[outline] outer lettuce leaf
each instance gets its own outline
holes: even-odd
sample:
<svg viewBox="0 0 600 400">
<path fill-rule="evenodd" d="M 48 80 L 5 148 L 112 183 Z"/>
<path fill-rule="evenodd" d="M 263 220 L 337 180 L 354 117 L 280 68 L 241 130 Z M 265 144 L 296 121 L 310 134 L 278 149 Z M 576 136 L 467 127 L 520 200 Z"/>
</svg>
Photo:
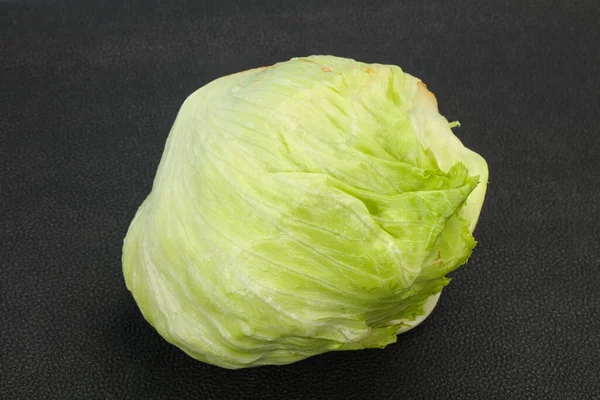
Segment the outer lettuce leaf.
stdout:
<svg viewBox="0 0 600 400">
<path fill-rule="evenodd" d="M 472 236 L 485 193 L 488 169 L 482 158 L 464 147 L 452 133 L 448 123 L 424 96 L 420 81 L 396 67 L 327 56 L 313 56 L 223 77 L 198 90 L 185 101 L 171 130 L 151 193 L 135 215 L 124 243 L 123 265 L 126 282 L 146 319 L 169 341 L 197 359 L 227 368 L 289 363 L 326 351 L 381 347 L 395 341 L 397 333 L 408 329 L 431 311 L 442 288 L 450 281 L 444 276 L 465 262 L 476 244 Z"/>
</svg>

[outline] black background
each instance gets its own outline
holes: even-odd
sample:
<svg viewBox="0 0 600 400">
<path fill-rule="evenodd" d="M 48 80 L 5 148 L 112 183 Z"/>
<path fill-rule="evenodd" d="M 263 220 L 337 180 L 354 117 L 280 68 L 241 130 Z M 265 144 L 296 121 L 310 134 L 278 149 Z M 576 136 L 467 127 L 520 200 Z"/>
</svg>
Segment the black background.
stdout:
<svg viewBox="0 0 600 400">
<path fill-rule="evenodd" d="M 311 399 L 512 398 L 569 399 L 600 398 L 600 112 L 599 2 L 595 1 L 445 1 L 413 2 L 389 1 L 215 1 L 132 1 L 0 3 L 0 399 Z M 221 75 L 310 54 L 333 54 L 370 62 L 393 63 L 422 78 L 437 95 L 443 115 L 464 125 L 456 132 L 466 144 L 487 158 L 491 174 L 488 195 L 476 234 L 479 243 L 468 265 L 456 271 L 435 312 L 425 323 L 384 350 L 330 353 L 288 366 L 229 371 L 197 362 L 162 340 L 142 317 L 123 282 L 120 261 L 122 239 L 137 208 L 148 193 L 169 129 L 185 96 Z"/>
</svg>

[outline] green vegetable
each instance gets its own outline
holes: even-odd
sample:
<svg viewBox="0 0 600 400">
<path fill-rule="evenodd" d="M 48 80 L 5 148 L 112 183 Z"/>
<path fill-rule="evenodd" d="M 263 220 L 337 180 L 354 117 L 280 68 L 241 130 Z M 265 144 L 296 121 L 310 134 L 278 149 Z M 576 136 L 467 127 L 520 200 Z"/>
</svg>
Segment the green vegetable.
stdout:
<svg viewBox="0 0 600 400">
<path fill-rule="evenodd" d="M 127 284 L 144 316 L 164 338 L 198 360 L 232 369 L 269 364 L 287 364 L 327 351 L 383 347 L 396 341 L 396 335 L 415 326 L 431 312 L 443 287 L 450 281 L 444 276 L 466 262 L 475 244 L 472 236 L 485 195 L 488 173 L 484 158 L 464 147 L 451 131 L 453 125 L 438 113 L 436 99 L 420 81 L 395 66 L 363 63 L 330 56 L 312 56 L 222 77 L 199 89 L 185 101 L 170 132 L 152 190 L 135 215 L 124 242 L 123 267 Z"/>
</svg>

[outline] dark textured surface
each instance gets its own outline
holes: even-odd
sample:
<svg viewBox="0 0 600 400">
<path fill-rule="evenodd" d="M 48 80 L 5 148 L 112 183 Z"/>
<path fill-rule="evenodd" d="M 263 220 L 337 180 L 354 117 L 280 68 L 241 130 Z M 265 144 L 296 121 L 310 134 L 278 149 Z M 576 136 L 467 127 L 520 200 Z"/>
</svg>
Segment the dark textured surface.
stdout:
<svg viewBox="0 0 600 400">
<path fill-rule="evenodd" d="M 190 2 L 186 6 L 165 1 L 67 3 L 0 3 L 0 399 L 401 399 L 414 398 L 457 399 L 521 398 L 564 399 L 600 398 L 600 127 L 599 9 L 597 1 L 502 1 L 487 5 L 474 0 L 405 4 L 396 1 L 298 2 Z M 218 76 L 299 56 L 326 52 L 370 62 L 393 63 L 422 78 L 437 95 L 443 115 L 462 121 L 459 137 L 488 160 L 491 173 L 489 193 L 476 235 L 479 243 L 469 265 L 458 270 L 435 312 L 425 323 L 384 350 L 326 354 L 289 366 L 230 371 L 198 363 L 162 340 L 142 318 L 122 279 L 120 261 L 121 243 L 134 212 L 148 192 L 171 124 L 185 96 Z"/>
</svg>

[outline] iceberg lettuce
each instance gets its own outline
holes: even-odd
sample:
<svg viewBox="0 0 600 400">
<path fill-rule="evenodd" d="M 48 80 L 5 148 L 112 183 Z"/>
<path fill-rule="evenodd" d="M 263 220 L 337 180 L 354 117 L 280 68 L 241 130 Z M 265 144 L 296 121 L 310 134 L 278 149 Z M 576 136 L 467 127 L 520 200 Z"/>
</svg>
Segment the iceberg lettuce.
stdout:
<svg viewBox="0 0 600 400">
<path fill-rule="evenodd" d="M 329 351 L 383 347 L 396 341 L 396 335 L 417 325 L 431 312 L 448 281 L 447 274 L 466 262 L 476 243 L 472 235 L 484 200 L 488 175 L 484 158 L 463 146 L 450 128 L 455 126 L 438 113 L 436 100 L 420 80 L 391 65 L 369 64 L 332 56 L 310 56 L 226 76 L 207 84 L 185 100 L 172 127 L 151 191 L 133 219 L 124 242 L 123 265 L 125 280 L 145 318 L 165 339 L 200 361 L 232 369 L 269 364 L 286 364 Z"/>
</svg>

